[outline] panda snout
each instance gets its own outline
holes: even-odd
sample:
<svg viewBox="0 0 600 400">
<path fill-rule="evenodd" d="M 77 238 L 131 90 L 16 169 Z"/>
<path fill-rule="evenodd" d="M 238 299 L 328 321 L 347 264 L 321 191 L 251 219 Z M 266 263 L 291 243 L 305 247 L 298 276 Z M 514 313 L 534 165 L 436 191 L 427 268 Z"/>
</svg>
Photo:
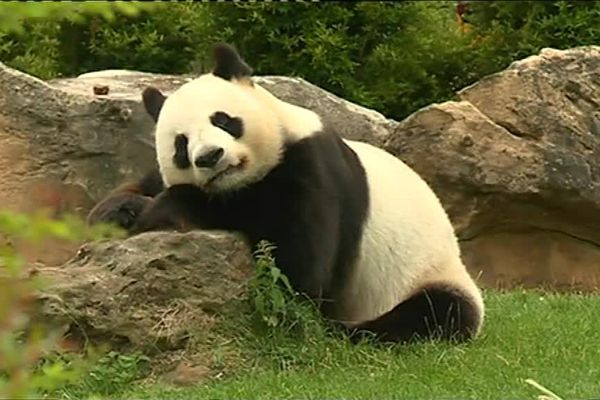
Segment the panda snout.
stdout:
<svg viewBox="0 0 600 400">
<path fill-rule="evenodd" d="M 200 155 L 196 157 L 194 161 L 194 165 L 198 168 L 211 168 L 215 166 L 224 155 L 224 149 L 220 147 L 214 147 L 207 150 Z"/>
</svg>

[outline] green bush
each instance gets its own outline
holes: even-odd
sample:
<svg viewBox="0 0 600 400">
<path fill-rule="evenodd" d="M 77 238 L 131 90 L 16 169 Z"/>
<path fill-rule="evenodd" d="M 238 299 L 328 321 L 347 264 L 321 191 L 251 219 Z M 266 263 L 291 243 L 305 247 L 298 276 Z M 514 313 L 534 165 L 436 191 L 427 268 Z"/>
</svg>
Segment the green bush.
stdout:
<svg viewBox="0 0 600 400">
<path fill-rule="evenodd" d="M 135 15 L 142 9 L 149 9 L 154 6 L 144 4 L 119 1 L 121 2 L 95 2 L 67 4 L 56 2 L 39 2 L 35 3 L 21 2 L 10 2 L 3 4 L 0 8 L 0 30 L 7 31 L 11 31 L 24 32 L 23 25 L 26 20 L 50 20 L 55 22 L 63 20 L 80 21 L 84 21 L 86 16 L 100 16 L 109 21 L 114 19 L 117 14 Z"/>
<path fill-rule="evenodd" d="M 300 76 L 347 99 L 381 111 L 391 117 L 402 118 L 420 107 L 442 98 L 447 98 L 453 94 L 453 77 L 457 76 L 464 61 L 466 40 L 462 37 L 454 20 L 451 4 L 447 2 L 329 2 L 319 4 L 295 3 L 282 7 L 273 7 L 266 3 L 241 5 L 233 9 L 224 5 L 212 9 L 215 25 L 232 27 L 221 33 L 222 39 L 235 42 L 251 65 L 261 74 L 279 74 Z"/>
<path fill-rule="evenodd" d="M 455 15 L 455 1 L 406 1 L 402 2 L 302 2 L 270 4 L 265 2 L 213 3 L 188 2 L 161 4 L 134 15 L 119 14 L 108 20 L 93 16 L 77 20 L 64 19 L 59 23 L 27 22 L 27 35 L 12 33 L 0 34 L 0 59 L 11 65 L 44 78 L 77 74 L 97 69 L 124 68 L 164 73 L 193 73 L 207 71 L 210 46 L 216 41 L 234 42 L 257 74 L 300 76 L 342 97 L 376 109 L 398 120 L 425 105 L 450 99 L 457 90 L 490 73 L 500 70 L 516 59 L 537 53 L 543 47 L 567 48 L 580 45 L 600 43 L 600 2 L 564 1 L 470 2 L 468 18 L 470 29 L 466 34 L 458 26 Z"/>
<path fill-rule="evenodd" d="M 78 57 L 73 51 L 81 45 L 72 34 L 69 27 L 90 23 L 89 28 L 101 23 L 114 21 L 119 16 L 126 18 L 133 18 L 141 12 L 157 8 L 154 4 L 115 2 L 62 3 L 54 2 L 45 3 L 35 2 L 31 3 L 23 2 L 10 2 L 0 4 L 0 60 L 15 68 L 22 70 L 44 79 L 67 75 L 71 72 L 69 54 L 73 57 Z"/>
<path fill-rule="evenodd" d="M 81 358 L 66 362 L 62 359 L 51 357 L 60 339 L 55 332 L 49 331 L 31 318 L 35 303 L 37 291 L 47 283 L 34 274 L 30 274 L 29 269 L 21 250 L 53 238 L 71 241 L 86 239 L 92 240 L 108 236 L 122 235 L 121 231 L 110 226 L 100 225 L 90 228 L 78 217 L 65 215 L 61 220 L 50 219 L 46 213 L 23 214 L 1 211 L 0 216 L 0 398 L 11 398 L 34 397 L 40 394 L 53 391 L 80 378 L 85 366 L 85 360 Z"/>
<path fill-rule="evenodd" d="M 516 60 L 538 53 L 544 47 L 562 49 L 585 45 L 600 45 L 600 2 L 594 1 L 521 1 L 517 2 L 496 1 L 492 2 L 474 2 L 468 17 L 473 27 L 477 48 L 476 68 L 483 73 L 493 72 Z"/>
</svg>

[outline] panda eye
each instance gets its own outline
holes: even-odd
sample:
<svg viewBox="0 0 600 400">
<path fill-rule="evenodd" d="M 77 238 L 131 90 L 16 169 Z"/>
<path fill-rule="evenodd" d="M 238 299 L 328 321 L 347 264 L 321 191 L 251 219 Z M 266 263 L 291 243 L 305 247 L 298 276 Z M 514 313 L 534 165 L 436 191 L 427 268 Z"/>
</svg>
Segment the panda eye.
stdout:
<svg viewBox="0 0 600 400">
<path fill-rule="evenodd" d="M 218 111 L 211 115 L 210 120 L 212 125 L 224 130 L 236 139 L 240 138 L 243 134 L 243 124 L 241 119 L 236 117 L 231 117 L 226 112 Z"/>
</svg>

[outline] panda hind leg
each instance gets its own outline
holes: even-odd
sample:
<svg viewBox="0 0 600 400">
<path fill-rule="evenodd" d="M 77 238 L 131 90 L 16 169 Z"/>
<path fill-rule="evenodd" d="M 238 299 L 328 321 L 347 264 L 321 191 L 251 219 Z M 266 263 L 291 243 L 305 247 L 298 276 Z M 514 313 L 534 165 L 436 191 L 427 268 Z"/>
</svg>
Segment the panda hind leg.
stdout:
<svg viewBox="0 0 600 400">
<path fill-rule="evenodd" d="M 388 312 L 375 320 L 364 322 L 352 329 L 351 334 L 352 339 L 356 340 L 362 337 L 362 333 L 374 334 L 377 339 L 384 342 L 395 342 L 406 343 L 427 340 L 445 340 L 457 342 L 466 342 L 474 338 L 477 334 L 482 316 L 481 311 L 469 296 L 459 289 L 449 285 L 437 284 L 423 288 Z"/>
</svg>

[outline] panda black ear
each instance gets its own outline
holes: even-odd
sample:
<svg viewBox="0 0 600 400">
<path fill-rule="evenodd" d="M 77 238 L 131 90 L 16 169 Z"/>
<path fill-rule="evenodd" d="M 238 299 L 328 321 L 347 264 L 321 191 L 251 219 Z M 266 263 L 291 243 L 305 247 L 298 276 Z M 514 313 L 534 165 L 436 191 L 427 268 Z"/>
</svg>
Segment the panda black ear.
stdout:
<svg viewBox="0 0 600 400">
<path fill-rule="evenodd" d="M 233 46 L 223 43 L 219 43 L 214 46 L 213 53 L 216 65 L 213 71 L 214 75 L 227 80 L 236 79 L 247 78 L 251 76 L 252 70 L 241 57 Z"/>
<path fill-rule="evenodd" d="M 151 86 L 144 89 L 142 95 L 143 103 L 146 111 L 152 118 L 156 122 L 157 122 L 159 114 L 166 98 L 157 88 Z"/>
</svg>

